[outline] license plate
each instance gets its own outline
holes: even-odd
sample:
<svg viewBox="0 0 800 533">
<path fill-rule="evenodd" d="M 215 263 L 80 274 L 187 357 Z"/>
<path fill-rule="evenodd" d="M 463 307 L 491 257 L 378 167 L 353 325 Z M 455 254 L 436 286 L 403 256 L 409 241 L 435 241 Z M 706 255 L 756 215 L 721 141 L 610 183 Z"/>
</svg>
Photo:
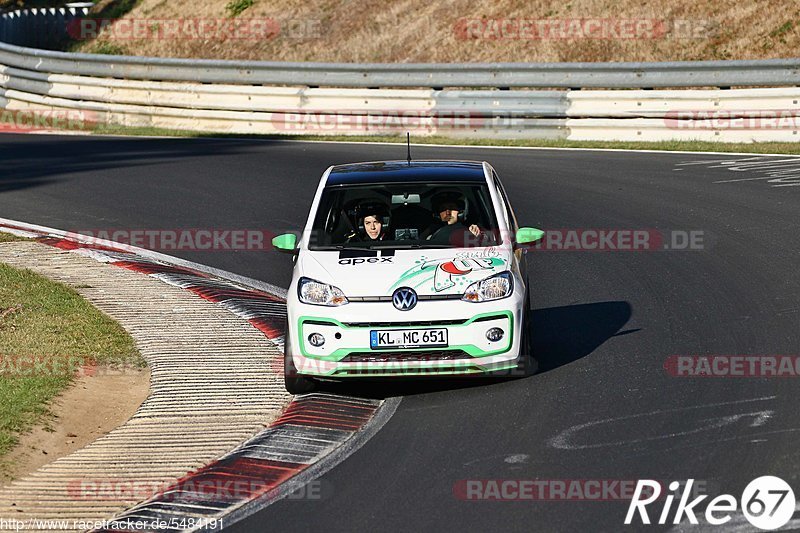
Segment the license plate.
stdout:
<svg viewBox="0 0 800 533">
<path fill-rule="evenodd" d="M 402 349 L 426 347 L 448 347 L 448 333 L 446 328 L 433 328 L 431 329 L 395 330 L 370 330 L 370 345 L 372 349 Z"/>
</svg>

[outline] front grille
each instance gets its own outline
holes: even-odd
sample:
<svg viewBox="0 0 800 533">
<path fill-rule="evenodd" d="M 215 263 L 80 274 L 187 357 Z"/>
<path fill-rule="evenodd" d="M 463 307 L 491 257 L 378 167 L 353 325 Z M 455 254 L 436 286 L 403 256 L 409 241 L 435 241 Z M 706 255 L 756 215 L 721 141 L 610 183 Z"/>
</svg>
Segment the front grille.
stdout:
<svg viewBox="0 0 800 533">
<path fill-rule="evenodd" d="M 342 369 L 337 371 L 334 375 L 377 375 L 375 376 L 385 375 L 406 374 L 413 373 L 417 374 L 421 373 L 433 375 L 440 374 L 470 374 L 483 372 L 480 367 L 472 365 L 473 366 L 449 367 L 441 367 L 422 369 L 388 368 L 386 369 Z"/>
<path fill-rule="evenodd" d="M 359 328 L 376 328 L 399 327 L 440 327 L 457 325 L 461 325 L 466 323 L 469 319 L 456 319 L 452 320 L 419 321 L 397 322 L 353 322 L 343 324 L 348 327 Z M 506 318 L 508 316 L 504 314 L 498 314 L 481 317 L 473 320 L 473 323 L 482 322 Z"/>
<path fill-rule="evenodd" d="M 303 323 L 305 325 L 314 325 L 331 326 L 335 326 L 336 324 L 332 322 L 330 322 L 323 320 L 304 320 Z"/>
<path fill-rule="evenodd" d="M 363 322 L 345 323 L 345 326 L 350 327 L 355 327 L 364 328 L 368 327 L 373 328 L 400 327 L 437 327 L 463 324 L 468 320 L 464 319 L 459 319 L 455 320 L 420 321 L 396 322 Z"/>
<path fill-rule="evenodd" d="M 472 359 L 464 350 L 437 350 L 435 351 L 418 351 L 412 352 L 394 351 L 372 352 L 352 352 L 340 360 L 340 362 L 422 362 Z"/>
<path fill-rule="evenodd" d="M 490 321 L 499 319 L 508 318 L 507 315 L 503 314 L 498 314 L 500 315 L 493 315 L 476 318 L 473 322 L 475 323 L 480 322 Z"/>
<path fill-rule="evenodd" d="M 444 295 L 418 295 L 418 301 L 432 301 L 455 300 L 459 300 L 464 296 L 461 294 L 448 294 Z M 392 296 L 362 296 L 360 297 L 354 296 L 347 299 L 351 302 L 392 302 L 393 298 Z"/>
</svg>

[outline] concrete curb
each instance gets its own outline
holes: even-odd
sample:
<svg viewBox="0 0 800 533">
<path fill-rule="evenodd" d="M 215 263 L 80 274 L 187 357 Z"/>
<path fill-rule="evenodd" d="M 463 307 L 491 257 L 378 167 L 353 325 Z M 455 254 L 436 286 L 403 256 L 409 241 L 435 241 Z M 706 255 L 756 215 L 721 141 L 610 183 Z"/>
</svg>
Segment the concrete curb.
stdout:
<svg viewBox="0 0 800 533">
<path fill-rule="evenodd" d="M 37 243 L 21 242 L 0 245 L 0 260 L 13 266 L 27 268 L 74 287 L 93 304 L 120 323 L 132 335 L 151 369 L 151 392 L 136 414 L 126 423 L 82 449 L 45 466 L 33 474 L 11 483 L 0 495 L 0 516 L 23 520 L 63 519 L 102 520 L 126 509 L 232 449 L 278 417 L 289 399 L 274 361 L 282 356 L 280 349 L 256 328 L 215 304 L 153 278 L 64 251 Z M 29 522 L 27 529 L 48 530 L 58 526 Z M 184 274 L 176 267 L 172 267 L 172 276 Z M 126 254 L 133 265 L 134 255 Z"/>
<path fill-rule="evenodd" d="M 296 397 L 268 427 L 250 439 L 237 432 L 239 446 L 215 461 L 204 460 L 200 467 L 157 488 L 156 494 L 132 499 L 121 514 L 119 508 L 98 518 L 100 510 L 112 511 L 102 505 L 114 499 L 103 493 L 94 499 L 95 521 L 74 529 L 147 531 L 217 529 L 235 522 L 301 489 L 351 455 L 384 426 L 396 409 L 401 399 L 375 400 L 328 394 L 313 394 Z M 188 417 L 203 420 L 208 416 L 228 416 L 233 425 L 242 424 L 242 417 L 232 416 L 221 404 L 257 409 L 259 403 L 280 398 L 284 406 L 289 395 L 283 391 L 282 380 L 282 348 L 285 292 L 272 285 L 139 248 L 0 218 L 0 230 L 34 238 L 40 243 L 73 253 L 56 253 L 55 258 L 77 257 L 86 265 L 108 263 L 184 289 L 233 313 L 246 320 L 266 337 L 269 351 L 245 361 L 227 360 L 220 369 L 208 368 L 195 358 L 179 357 L 183 350 L 182 343 L 167 352 L 176 359 L 160 366 L 168 386 L 179 387 L 175 394 L 161 394 L 156 403 L 169 414 L 174 402 L 190 403 L 193 392 L 208 390 L 207 381 L 231 375 L 249 382 L 244 389 L 211 390 L 212 408 L 206 412 L 200 403 L 188 408 Z M 168 454 L 188 448 L 211 455 L 205 447 L 208 440 L 229 434 L 226 420 L 203 432 L 167 435 L 138 441 L 130 448 L 161 466 L 172 463 Z M 56 518 L 74 519 L 77 514 L 67 503 Z M 238 353 L 248 345 L 228 337 L 229 347 Z M 247 389 L 254 380 L 267 393 L 252 395 Z M 27 247 L 42 248 L 38 243 L 9 243 L 2 246 Z M 191 376 L 184 371 L 185 364 L 199 366 Z M 150 457 L 159 444 L 166 456 Z M 172 423 L 185 422 L 185 416 L 171 416 Z M 127 460 L 129 449 L 120 449 L 120 460 Z M 201 323 L 193 323 L 194 332 L 205 332 Z M 206 341 L 196 345 L 201 352 L 210 348 Z M 141 466 L 134 472 L 152 474 L 152 470 Z M 77 271 L 73 283 L 86 283 Z M 82 488 L 73 482 L 72 498 Z M 52 275 L 64 274 L 63 268 L 56 266 Z M 90 495 L 97 496 L 97 486 L 90 486 Z M 61 524 L 50 529 L 69 530 Z M 240 488 L 230 492 L 230 482 Z M 125 286 L 132 296 L 137 289 Z M 144 501 L 130 508 L 134 500 Z M 279 392 L 275 391 L 277 377 Z"/>
</svg>

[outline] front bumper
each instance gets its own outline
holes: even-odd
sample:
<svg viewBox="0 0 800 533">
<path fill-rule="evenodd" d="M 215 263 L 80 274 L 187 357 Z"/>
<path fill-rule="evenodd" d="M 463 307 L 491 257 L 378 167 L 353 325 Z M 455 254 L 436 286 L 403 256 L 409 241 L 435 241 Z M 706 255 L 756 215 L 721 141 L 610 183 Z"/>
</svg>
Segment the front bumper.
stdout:
<svg viewBox="0 0 800 533">
<path fill-rule="evenodd" d="M 421 312 L 400 312 L 389 303 L 351 303 L 339 308 L 325 308 L 294 302 L 289 305 L 289 342 L 285 345 L 298 374 L 330 378 L 441 375 L 483 374 L 516 367 L 521 339 L 520 325 L 523 321 L 522 299 L 513 295 L 502 300 L 474 304 L 457 301 L 429 302 Z M 397 349 L 370 349 L 370 332 L 374 330 L 448 328 L 448 347 Z M 496 327 L 500 328 L 506 333 L 501 340 L 492 342 L 486 338 L 486 330 Z M 308 336 L 316 332 L 324 336 L 326 342 L 320 348 L 308 344 Z"/>
</svg>

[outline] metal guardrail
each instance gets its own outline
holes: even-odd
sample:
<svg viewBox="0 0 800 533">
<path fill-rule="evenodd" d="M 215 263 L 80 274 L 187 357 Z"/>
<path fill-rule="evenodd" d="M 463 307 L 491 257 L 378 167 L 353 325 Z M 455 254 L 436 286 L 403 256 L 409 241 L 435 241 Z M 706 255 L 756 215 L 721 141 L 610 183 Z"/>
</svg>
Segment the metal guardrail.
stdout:
<svg viewBox="0 0 800 533">
<path fill-rule="evenodd" d="M 98 123 L 213 132 L 364 135 L 411 132 L 416 135 L 485 138 L 563 138 L 587 140 L 650 140 L 697 139 L 738 142 L 800 139 L 800 67 L 800 59 L 650 63 L 461 64 L 342 64 L 204 60 L 77 54 L 22 47 L 0 42 L 0 109 L 26 112 L 75 111 Z M 726 89 L 686 89 L 693 87 L 723 87 L 733 86 L 772 88 Z M 634 89 L 682 88 L 678 90 L 638 90 Z"/>
<path fill-rule="evenodd" d="M 367 88 L 410 87 L 441 88 L 445 87 L 486 88 L 613 88 L 791 86 L 800 85 L 800 58 L 751 61 L 714 61 L 647 63 L 560 63 L 538 64 L 514 63 L 466 64 L 347 64 L 209 60 L 77 54 L 27 48 L 0 43 L 0 64 L 42 72 L 141 80 L 186 81 L 254 85 L 276 85 Z"/>
</svg>

